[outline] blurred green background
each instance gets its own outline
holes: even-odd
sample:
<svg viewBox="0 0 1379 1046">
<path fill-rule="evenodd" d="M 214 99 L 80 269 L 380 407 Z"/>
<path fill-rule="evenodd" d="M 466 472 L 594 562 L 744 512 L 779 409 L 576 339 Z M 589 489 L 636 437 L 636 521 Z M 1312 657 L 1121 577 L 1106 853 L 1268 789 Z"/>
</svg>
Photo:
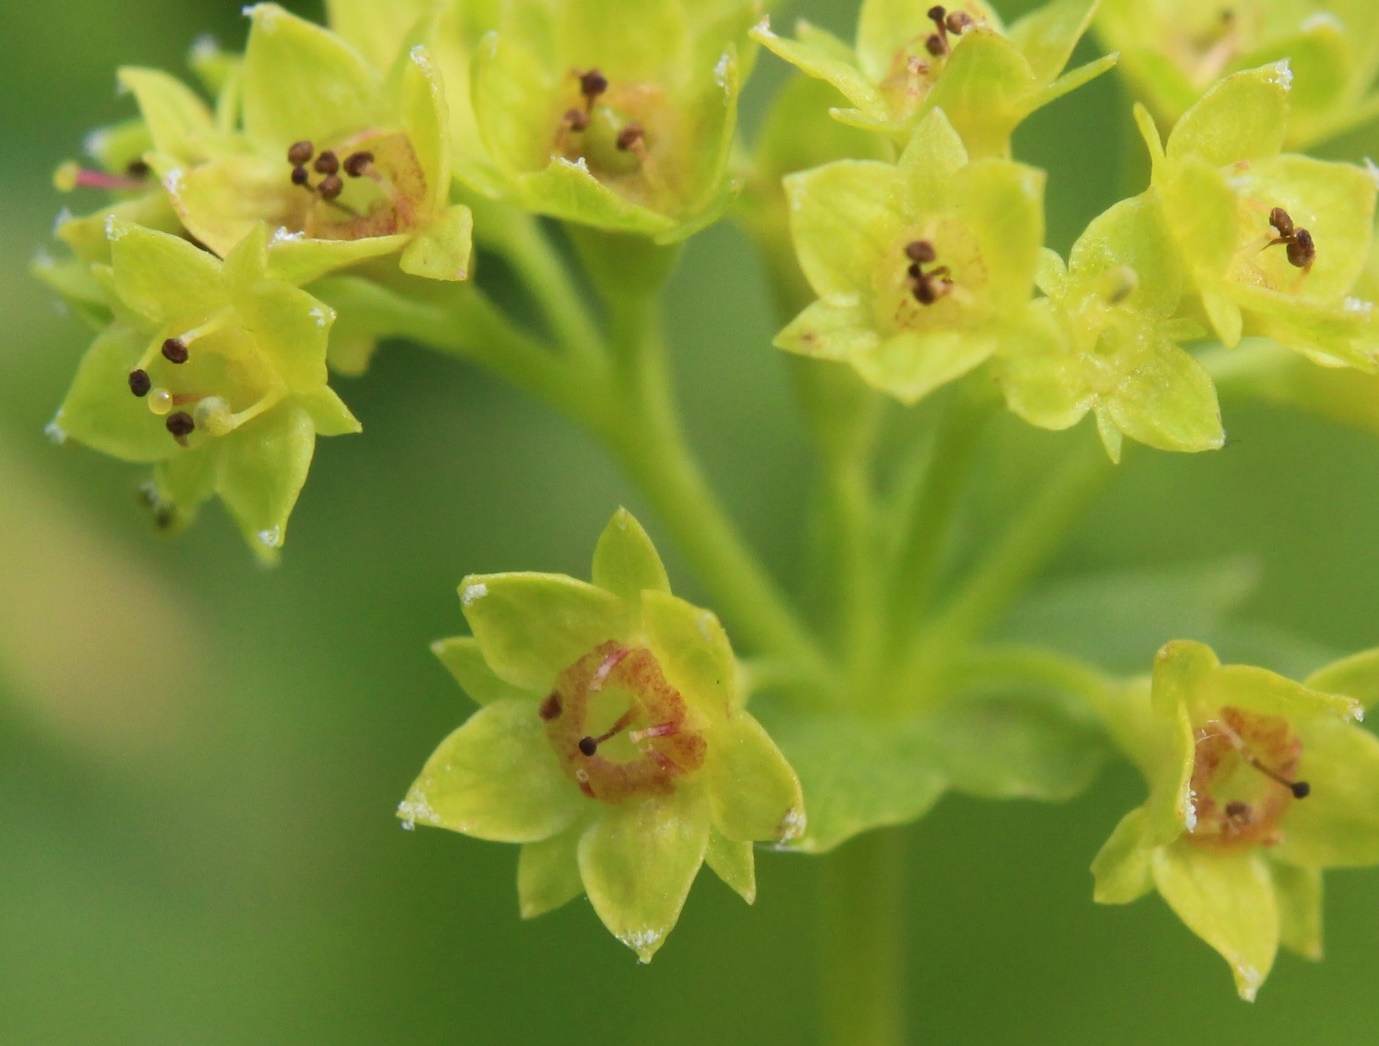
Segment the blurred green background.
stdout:
<svg viewBox="0 0 1379 1046">
<path fill-rule="evenodd" d="M 49 186 L 52 166 L 78 152 L 85 131 L 132 111 L 112 90 L 117 63 L 183 68 L 186 46 L 202 31 L 238 47 L 244 30 L 238 4 L 151 0 L 4 0 L 0 32 L 13 48 L 0 73 L 0 583 L 0 1043 L 795 1043 L 811 1039 L 818 860 L 763 853 L 758 904 L 748 909 L 711 876 L 701 876 L 674 939 L 649 968 L 609 937 L 583 900 L 528 925 L 516 917 L 515 849 L 430 830 L 402 832 L 392 810 L 429 751 L 470 710 L 426 645 L 463 627 L 453 586 L 466 571 L 526 568 L 584 573 L 595 536 L 617 503 L 642 504 L 586 437 L 478 374 L 405 345 L 386 349 L 367 379 L 337 385 L 365 424 L 365 436 L 322 441 L 281 568 L 261 571 L 217 508 L 178 540 L 156 536 L 135 496 L 139 471 L 42 435 L 89 336 L 25 271 L 63 202 Z M 1152 898 L 1118 910 L 1092 906 L 1089 860 L 1142 787 L 1127 769 L 1113 768 L 1084 799 L 1062 807 L 949 800 L 910 832 L 910 995 L 915 1042 L 1369 1044 L 1379 1040 L 1372 986 L 1379 980 L 1379 873 L 1328 875 L 1328 959 L 1320 966 L 1283 956 L 1254 1007 L 1235 1001 L 1226 966 Z M 1379 448 L 1372 439 L 1260 409 L 1229 412 L 1230 446 L 1209 457 L 1134 454 L 1058 562 L 1057 574 L 1249 557 L 1262 572 L 1248 615 L 1329 650 L 1377 644 Z M 788 401 L 762 282 L 740 233 L 724 226 L 698 237 L 673 288 L 675 347 L 691 426 L 726 499 L 777 572 L 797 571 L 808 542 L 798 523 L 811 478 L 807 448 Z M 1050 168 L 1050 241 L 1064 251 L 1082 224 L 1117 197 L 1127 104 L 1111 76 L 1040 114 L 1019 136 L 1020 157 Z M 849 35 L 853 5 L 821 1 L 800 6 L 812 19 Z M 1005 422 L 997 439 L 1037 457 L 1052 438 Z M 752 90 L 749 127 L 783 71 L 767 56 Z M 676 587 L 700 594 L 672 555 Z"/>
</svg>

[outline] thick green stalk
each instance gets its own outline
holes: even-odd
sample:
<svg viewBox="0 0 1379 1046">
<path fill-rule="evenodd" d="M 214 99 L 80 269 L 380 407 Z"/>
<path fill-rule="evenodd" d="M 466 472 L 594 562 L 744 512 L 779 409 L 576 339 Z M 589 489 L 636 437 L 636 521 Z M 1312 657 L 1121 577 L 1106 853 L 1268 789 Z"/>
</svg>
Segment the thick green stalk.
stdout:
<svg viewBox="0 0 1379 1046">
<path fill-rule="evenodd" d="M 905 1042 L 904 997 L 904 865 L 906 841 L 903 828 L 887 828 L 860 835 L 823 859 L 822 992 L 824 1042 L 830 1046 L 897 1046 Z"/>
</svg>

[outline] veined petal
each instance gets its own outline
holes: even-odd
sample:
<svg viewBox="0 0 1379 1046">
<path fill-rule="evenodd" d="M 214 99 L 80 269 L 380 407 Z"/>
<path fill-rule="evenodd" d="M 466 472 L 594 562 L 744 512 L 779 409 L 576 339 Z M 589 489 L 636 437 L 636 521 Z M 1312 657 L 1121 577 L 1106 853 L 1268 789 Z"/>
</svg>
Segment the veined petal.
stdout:
<svg viewBox="0 0 1379 1046">
<path fill-rule="evenodd" d="M 873 326 L 874 319 L 858 295 L 840 295 L 835 294 L 820 299 L 811 304 L 777 335 L 773 343 L 777 348 L 807 356 L 836 361 L 849 361 L 858 355 L 872 351 L 879 344 L 880 336 Z"/>
<path fill-rule="evenodd" d="M 477 642 L 471 635 L 438 640 L 431 645 L 432 651 L 470 697 L 478 704 L 485 705 L 502 700 L 524 698 L 530 700 L 535 694 L 504 682 L 489 667 Z"/>
<path fill-rule="evenodd" d="M 735 842 L 727 839 L 716 829 L 712 829 L 704 860 L 718 877 L 749 904 L 753 904 L 756 898 L 756 888 L 753 845 L 748 842 Z"/>
<path fill-rule="evenodd" d="M 314 450 L 316 432 L 308 412 L 291 403 L 283 403 L 218 440 L 223 441 L 223 459 L 216 491 L 256 552 L 269 559 L 285 541 L 288 518 L 305 483 Z"/>
<path fill-rule="evenodd" d="M 150 412 L 145 401 L 132 395 L 129 390 L 129 375 L 149 345 L 149 334 L 117 324 L 99 335 L 83 358 L 73 382 L 55 419 L 55 426 L 77 441 L 104 453 L 132 462 L 155 462 L 179 452 L 180 448 L 169 438 L 163 419 Z"/>
<path fill-rule="evenodd" d="M 1166 144 L 1166 156 L 1171 165 L 1193 154 L 1214 167 L 1223 167 L 1241 161 L 1266 159 L 1278 155 L 1283 147 L 1288 111 L 1288 91 L 1292 76 L 1285 61 L 1229 76 L 1211 89 L 1176 124 Z"/>
<path fill-rule="evenodd" d="M 552 838 L 572 823 L 585 800 L 562 772 L 533 699 L 501 699 L 482 708 L 437 747 L 399 807 L 397 815 L 406 822 L 437 826 L 492 841 L 532 843 Z"/>
<path fill-rule="evenodd" d="M 892 247 L 896 230 L 903 226 L 905 181 L 897 167 L 872 161 L 840 161 L 787 177 L 784 181 L 790 208 L 791 230 L 801 267 L 816 292 L 821 295 L 870 295 L 872 275 L 883 254 Z"/>
<path fill-rule="evenodd" d="M 997 343 L 994 333 L 985 331 L 907 330 L 879 341 L 871 351 L 854 357 L 852 361 L 860 374 L 867 382 L 907 403 L 914 403 L 941 386 L 960 377 L 986 361 L 994 353 Z"/>
<path fill-rule="evenodd" d="M 714 614 L 665 592 L 649 590 L 642 592 L 642 624 L 654 655 L 668 682 L 679 691 L 690 705 L 717 723 L 737 705 L 736 661 L 725 631 Z"/>
<path fill-rule="evenodd" d="M 1138 899 L 1154 889 L 1152 859 L 1156 849 L 1146 836 L 1146 822 L 1145 807 L 1134 809 L 1122 819 L 1095 858 L 1090 868 L 1095 879 L 1094 901 L 1103 904 L 1128 904 Z"/>
<path fill-rule="evenodd" d="M 1274 884 L 1279 913 L 1281 944 L 1311 961 L 1321 960 L 1323 952 L 1323 889 L 1322 874 L 1319 869 L 1299 867 L 1272 860 L 1269 865 Z"/>
<path fill-rule="evenodd" d="M 682 787 L 670 796 L 627 801 L 607 808 L 582 836 L 578 848 L 579 869 L 590 903 L 611 933 L 637 953 L 642 962 L 649 962 L 673 928 L 705 856 L 711 828 L 708 805 L 694 789 Z"/>
<path fill-rule="evenodd" d="M 123 68 L 118 73 L 119 83 L 135 95 L 143 121 L 147 127 L 154 151 L 185 160 L 199 156 L 199 140 L 214 129 L 212 114 L 208 106 L 189 88 L 173 77 L 159 70 L 139 68 Z"/>
<path fill-rule="evenodd" d="M 578 843 L 587 826 L 583 820 L 545 840 L 523 844 L 519 857 L 517 881 L 520 910 L 523 919 L 531 919 L 556 909 L 584 893 L 577 857 Z"/>
<path fill-rule="evenodd" d="M 670 594 L 670 583 L 664 567 L 652 541 L 640 524 L 627 510 L 619 508 L 601 535 L 595 549 L 591 578 L 594 585 L 612 593 L 637 610 L 639 618 L 642 592 L 648 590 Z"/>
<path fill-rule="evenodd" d="M 767 733 L 749 713 L 739 712 L 732 718 L 716 727 L 710 735 L 707 768 L 707 785 L 715 827 L 730 841 L 789 843 L 805 831 L 805 812 L 799 779 Z"/>
<path fill-rule="evenodd" d="M 1282 838 L 1276 850 L 1279 859 L 1292 864 L 1314 868 L 1370 866 L 1379 863 L 1379 738 L 1359 727 L 1335 720 L 1315 720 L 1298 724 L 1297 729 L 1302 741 L 1302 757 L 1297 774 L 1311 786 L 1307 799 L 1291 803 L 1282 823 Z"/>
<path fill-rule="evenodd" d="M 156 325 L 163 324 L 189 328 L 226 306 L 228 297 L 222 285 L 220 261 L 180 237 L 113 220 L 108 225 L 116 290 L 126 305 Z"/>
</svg>

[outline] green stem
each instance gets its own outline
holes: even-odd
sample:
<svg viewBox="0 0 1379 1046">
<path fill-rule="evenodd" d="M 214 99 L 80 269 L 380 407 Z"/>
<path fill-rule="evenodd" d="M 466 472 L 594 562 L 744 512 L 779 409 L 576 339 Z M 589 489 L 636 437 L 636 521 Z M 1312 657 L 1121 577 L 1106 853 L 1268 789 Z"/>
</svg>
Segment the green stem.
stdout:
<svg viewBox="0 0 1379 1046">
<path fill-rule="evenodd" d="M 857 837 L 823 860 L 822 994 L 824 1041 L 829 1046 L 898 1046 L 905 1041 L 904 1014 L 904 930 L 903 919 L 905 836 L 902 828 L 885 828 Z"/>
<path fill-rule="evenodd" d="M 1015 597 L 1047 561 L 1113 470 L 1099 445 L 1089 445 L 1076 452 L 1028 506 L 1017 513 L 1007 531 L 984 556 L 918 642 L 903 677 L 902 693 L 910 693 L 929 665 L 939 662 L 940 656 L 967 645 L 1000 620 Z"/>
<path fill-rule="evenodd" d="M 974 457 L 995 405 L 989 397 L 978 397 L 964 387 L 954 390 L 920 479 L 904 513 L 906 521 L 893 558 L 890 616 L 893 638 L 903 644 L 929 608 L 947 534 L 969 478 Z"/>
<path fill-rule="evenodd" d="M 525 213 L 507 223 L 504 252 L 512 267 L 544 315 L 552 335 L 575 356 L 587 362 L 601 359 L 603 350 L 603 340 L 582 294 L 576 286 L 565 262 L 536 218 Z"/>
<path fill-rule="evenodd" d="M 822 681 L 832 679 L 837 673 L 725 514 L 696 461 L 691 456 L 670 391 L 665 347 L 660 324 L 658 297 L 611 299 L 609 309 L 614 364 L 600 413 L 584 418 L 635 482 L 730 619 L 761 652 L 794 660 Z"/>
</svg>

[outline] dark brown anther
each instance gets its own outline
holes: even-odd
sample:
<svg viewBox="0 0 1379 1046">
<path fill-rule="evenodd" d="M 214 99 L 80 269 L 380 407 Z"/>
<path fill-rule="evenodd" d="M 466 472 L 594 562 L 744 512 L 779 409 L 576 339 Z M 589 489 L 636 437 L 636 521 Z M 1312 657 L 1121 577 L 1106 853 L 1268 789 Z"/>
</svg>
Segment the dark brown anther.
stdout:
<svg viewBox="0 0 1379 1046">
<path fill-rule="evenodd" d="M 339 170 L 340 166 L 338 157 L 333 151 L 325 150 L 317 157 L 313 165 L 314 170 L 318 173 L 326 175 L 335 175 Z"/>
<path fill-rule="evenodd" d="M 1310 794 L 1310 784 L 1306 781 L 1297 781 L 1292 783 L 1288 786 L 1296 799 L 1302 799 L 1307 798 Z"/>
<path fill-rule="evenodd" d="M 184 411 L 178 411 L 168 416 L 165 423 L 168 431 L 176 438 L 180 440 L 191 434 L 195 428 L 195 424 L 191 415 Z"/>
<path fill-rule="evenodd" d="M 291 176 L 291 180 L 294 185 L 301 186 L 308 186 L 310 174 L 308 170 L 305 166 L 299 165 L 293 169 Z"/>
<path fill-rule="evenodd" d="M 162 354 L 170 363 L 181 364 L 186 363 L 190 355 L 187 345 L 178 338 L 169 338 L 162 344 Z"/>
<path fill-rule="evenodd" d="M 1302 228 L 1297 228 L 1287 244 L 1286 251 L 1288 260 L 1293 266 L 1303 269 L 1310 269 L 1315 260 L 1316 252 L 1314 242 L 1309 230 Z"/>
<path fill-rule="evenodd" d="M 589 127 L 589 115 L 584 111 L 577 108 L 570 108 L 565 114 L 564 119 L 568 127 L 575 132 L 583 132 Z"/>
<path fill-rule="evenodd" d="M 150 167 L 143 159 L 135 159 L 128 164 L 126 170 L 127 175 L 134 178 L 146 178 L 150 173 Z"/>
<path fill-rule="evenodd" d="M 302 140 L 291 145 L 287 154 L 288 162 L 296 166 L 304 165 L 310 161 L 314 154 L 314 144 L 308 140 Z"/>
<path fill-rule="evenodd" d="M 940 23 L 945 19 L 947 12 L 944 7 L 936 5 L 930 8 L 926 13 L 926 17 L 935 22 Z"/>
<path fill-rule="evenodd" d="M 925 47 L 929 54 L 935 57 L 940 57 L 944 55 L 948 52 L 948 47 L 946 41 L 938 34 L 932 34 L 925 40 Z"/>
<path fill-rule="evenodd" d="M 337 199 L 344 190 L 344 182 L 337 174 L 331 174 L 322 180 L 318 187 L 321 197 L 328 201 Z"/>
<path fill-rule="evenodd" d="M 639 123 L 633 122 L 626 125 L 618 134 L 615 142 L 617 149 L 624 152 L 632 150 L 644 140 L 644 130 Z"/>
<path fill-rule="evenodd" d="M 587 736 L 578 741 L 578 747 L 580 752 L 587 757 L 592 757 L 597 751 L 598 743 L 596 739 L 591 736 Z"/>
<path fill-rule="evenodd" d="M 560 717 L 562 710 L 562 704 L 558 693 L 552 692 L 542 702 L 539 708 L 539 714 L 542 720 L 548 722 Z"/>
<path fill-rule="evenodd" d="M 348 177 L 357 178 L 363 175 L 367 169 L 374 161 L 374 155 L 367 151 L 361 151 L 350 154 L 344 162 L 343 168 Z"/>
<path fill-rule="evenodd" d="M 594 100 L 606 92 L 609 86 L 608 81 L 600 71 L 595 68 L 579 75 L 581 93 L 591 107 Z"/>
<path fill-rule="evenodd" d="M 904 249 L 905 254 L 911 261 L 922 264 L 932 263 L 936 258 L 936 251 L 932 243 L 926 240 L 918 240 L 908 243 Z"/>
<path fill-rule="evenodd" d="M 134 369 L 128 376 L 129 387 L 134 396 L 141 398 L 147 395 L 152 386 L 151 380 L 147 372 L 141 369 Z"/>
<path fill-rule="evenodd" d="M 964 11 L 956 11 L 947 15 L 945 22 L 948 31 L 956 35 L 960 35 L 974 24 L 975 20 Z"/>
<path fill-rule="evenodd" d="M 1269 223 L 1277 232 L 1279 236 L 1286 239 L 1292 236 L 1294 232 L 1294 225 L 1288 212 L 1283 207 L 1275 207 L 1270 211 Z"/>
<path fill-rule="evenodd" d="M 919 262 L 912 262 L 907 269 L 907 275 L 910 279 L 915 280 L 922 278 L 923 273 Z"/>
</svg>

